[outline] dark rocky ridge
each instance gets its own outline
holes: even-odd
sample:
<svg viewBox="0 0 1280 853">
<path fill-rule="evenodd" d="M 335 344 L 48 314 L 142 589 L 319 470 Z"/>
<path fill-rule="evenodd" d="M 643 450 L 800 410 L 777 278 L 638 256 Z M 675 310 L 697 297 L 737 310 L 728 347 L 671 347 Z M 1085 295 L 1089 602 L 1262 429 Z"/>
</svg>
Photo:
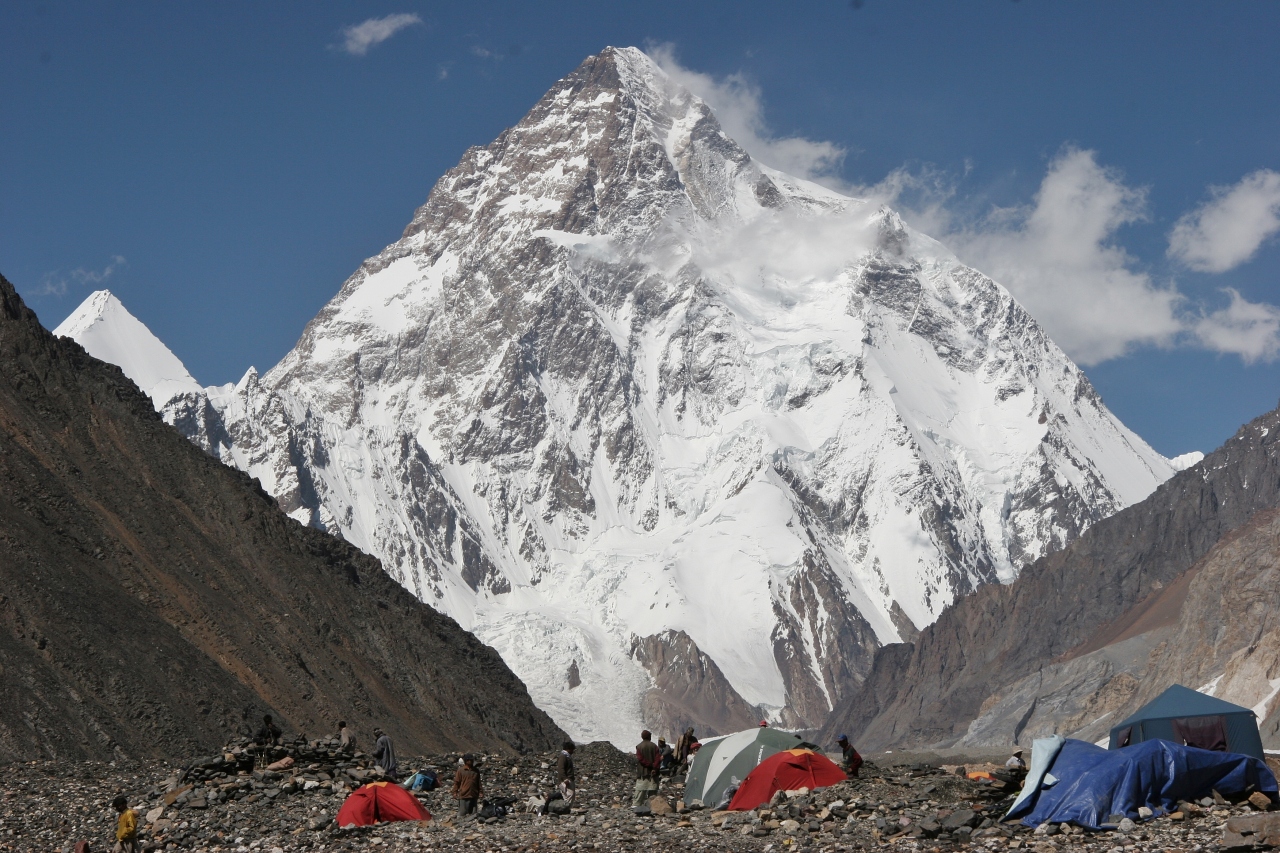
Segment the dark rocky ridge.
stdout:
<svg viewBox="0 0 1280 853">
<path fill-rule="evenodd" d="M 480 747 L 505 752 L 550 746 L 564 736 L 492 650 L 405 591 L 373 559 L 340 540 L 300 525 L 284 515 L 257 482 L 209 457 L 160 420 L 147 397 L 115 367 L 90 358 L 75 341 L 54 338 L 0 276 L 0 759 L 41 756 L 69 759 L 186 756 L 217 747 L 272 711 L 288 730 L 320 734 L 343 717 L 365 732 L 381 724 L 406 752 Z"/>
<path fill-rule="evenodd" d="M 1010 586 L 987 585 L 947 609 L 914 643 L 881 648 L 863 687 L 832 711 L 822 736 L 839 731 L 859 732 L 859 746 L 872 749 L 910 744 L 952 744 L 982 711 L 984 701 L 1006 686 L 1079 649 L 1101 630 L 1174 581 L 1212 550 L 1223 537 L 1251 521 L 1259 512 L 1280 506 L 1280 409 L 1257 418 L 1200 463 L 1170 479 L 1145 500 L 1095 525 L 1069 546 L 1032 564 Z M 1217 613 L 1220 622 L 1231 614 Z"/>
</svg>

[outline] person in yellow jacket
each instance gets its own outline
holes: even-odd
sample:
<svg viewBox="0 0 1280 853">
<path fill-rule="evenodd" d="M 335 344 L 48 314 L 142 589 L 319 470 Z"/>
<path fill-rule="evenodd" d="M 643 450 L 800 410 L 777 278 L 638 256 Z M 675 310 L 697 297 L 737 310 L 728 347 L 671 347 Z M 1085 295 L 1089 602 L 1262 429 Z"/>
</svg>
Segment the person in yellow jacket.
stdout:
<svg viewBox="0 0 1280 853">
<path fill-rule="evenodd" d="M 113 849 L 117 853 L 137 853 L 138 849 L 137 834 L 137 813 L 129 808 L 126 797 L 118 795 L 112 802 L 113 807 L 119 815 L 116 831 L 116 843 Z"/>
</svg>

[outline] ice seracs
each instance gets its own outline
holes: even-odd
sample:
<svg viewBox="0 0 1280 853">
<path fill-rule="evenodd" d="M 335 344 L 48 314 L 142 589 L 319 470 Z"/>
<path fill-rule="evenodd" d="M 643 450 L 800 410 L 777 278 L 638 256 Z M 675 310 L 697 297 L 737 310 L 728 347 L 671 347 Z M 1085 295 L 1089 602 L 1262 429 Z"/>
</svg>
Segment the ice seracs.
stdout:
<svg viewBox="0 0 1280 853">
<path fill-rule="evenodd" d="M 1081 372 L 1004 289 L 887 210 L 761 166 L 724 134 L 709 108 L 637 50 L 609 48 L 557 83 L 521 122 L 444 174 L 399 240 L 358 268 L 276 368 L 206 394 L 175 397 L 164 414 L 206 450 L 255 475 L 297 520 L 333 531 L 379 557 L 404 585 L 497 648 L 540 705 L 575 737 L 631 744 L 639 727 L 725 729 L 759 713 L 790 726 L 813 726 L 865 676 L 876 647 L 915 635 L 960 593 L 1015 576 L 1023 566 L 1155 488 L 1174 469 L 1108 411 Z"/>
<path fill-rule="evenodd" d="M 203 389 L 174 354 L 108 290 L 100 290 L 93 293 L 54 330 L 55 335 L 74 339 L 96 358 L 116 365 L 148 395 L 158 411 L 176 395 L 188 393 L 202 395 Z"/>
</svg>

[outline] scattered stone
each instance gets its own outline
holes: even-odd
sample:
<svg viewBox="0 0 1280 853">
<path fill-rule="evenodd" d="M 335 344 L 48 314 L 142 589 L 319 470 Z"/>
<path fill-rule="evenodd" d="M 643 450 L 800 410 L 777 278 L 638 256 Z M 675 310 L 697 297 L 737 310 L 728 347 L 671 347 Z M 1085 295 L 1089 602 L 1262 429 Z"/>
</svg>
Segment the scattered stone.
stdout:
<svg viewBox="0 0 1280 853">
<path fill-rule="evenodd" d="M 1264 793 L 1255 791 L 1248 798 L 1249 804 L 1261 811 L 1266 811 L 1273 807 L 1272 800 Z"/>
</svg>

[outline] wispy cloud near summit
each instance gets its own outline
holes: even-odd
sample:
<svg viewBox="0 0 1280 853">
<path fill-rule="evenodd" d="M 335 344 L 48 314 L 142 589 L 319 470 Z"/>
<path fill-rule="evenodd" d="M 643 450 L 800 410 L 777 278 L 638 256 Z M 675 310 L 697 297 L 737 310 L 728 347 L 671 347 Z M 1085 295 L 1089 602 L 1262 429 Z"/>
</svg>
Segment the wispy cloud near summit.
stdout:
<svg viewBox="0 0 1280 853">
<path fill-rule="evenodd" d="M 424 23 L 419 15 L 412 13 L 391 14 L 381 18 L 370 18 L 361 23 L 345 27 L 342 32 L 345 40 L 339 48 L 352 56 L 364 56 L 373 47 L 388 39 L 405 28 Z"/>
</svg>

